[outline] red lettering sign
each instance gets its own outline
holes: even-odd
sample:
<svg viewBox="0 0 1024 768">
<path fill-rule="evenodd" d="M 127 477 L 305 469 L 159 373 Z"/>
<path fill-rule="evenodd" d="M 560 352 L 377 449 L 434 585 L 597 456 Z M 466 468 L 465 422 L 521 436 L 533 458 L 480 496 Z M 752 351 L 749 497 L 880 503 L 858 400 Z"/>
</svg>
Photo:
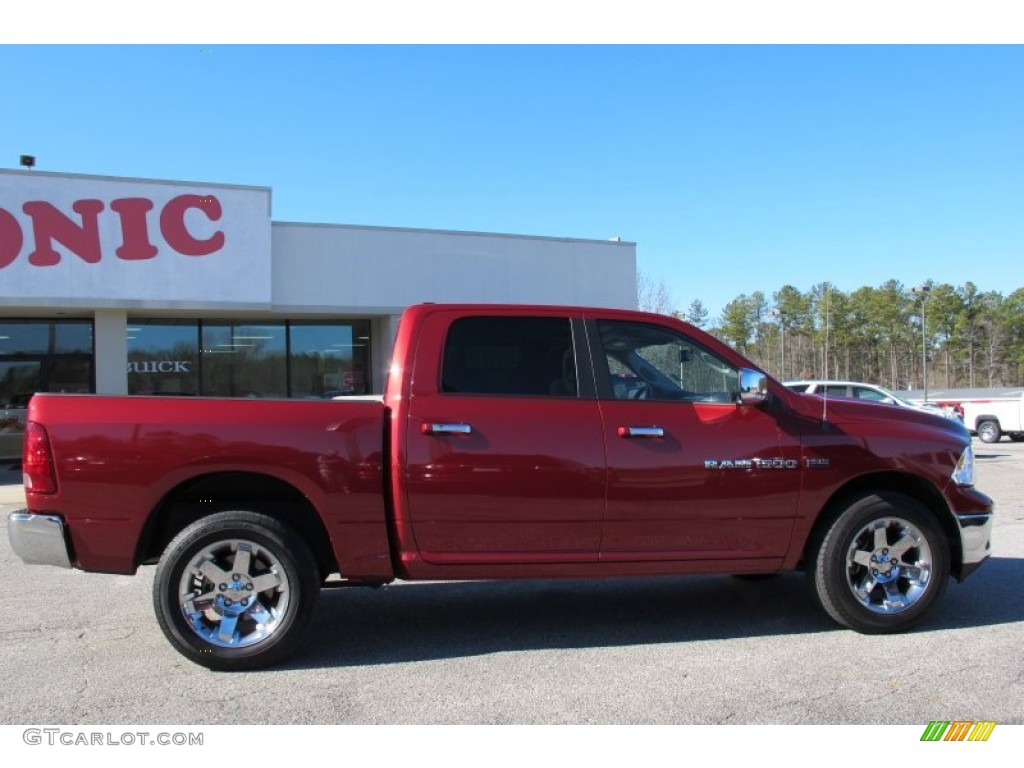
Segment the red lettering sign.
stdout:
<svg viewBox="0 0 1024 768">
<path fill-rule="evenodd" d="M 51 245 L 55 239 L 88 263 L 99 263 L 101 256 L 98 216 L 104 207 L 100 200 L 81 200 L 74 203 L 72 209 L 82 217 L 82 224 L 78 225 L 48 202 L 28 202 L 23 205 L 23 211 L 32 218 L 35 243 L 35 249 L 29 256 L 29 262 L 36 266 L 53 266 L 60 262 L 61 256 Z"/>
<path fill-rule="evenodd" d="M 180 254 L 191 256 L 208 255 L 222 248 L 224 244 L 224 233 L 217 231 L 208 240 L 197 240 L 192 237 L 185 226 L 184 220 L 185 212 L 190 208 L 202 210 L 211 221 L 218 221 L 222 214 L 221 206 L 218 200 L 213 196 L 181 195 L 169 201 L 160 215 L 160 224 L 161 232 L 169 245 Z"/>
<path fill-rule="evenodd" d="M 33 247 L 27 261 L 34 266 L 45 267 L 58 265 L 62 254 L 55 249 L 54 242 L 59 243 L 87 264 L 94 264 L 101 261 L 103 254 L 100 219 L 105 207 L 101 200 L 85 199 L 74 202 L 71 209 L 79 216 L 77 221 L 47 201 L 28 201 L 21 208 L 31 220 Z M 171 250 L 186 256 L 208 256 L 222 249 L 227 241 L 224 232 L 216 229 L 207 239 L 197 239 L 186 225 L 186 214 L 191 210 L 197 210 L 211 222 L 218 222 L 223 214 L 221 203 L 215 196 L 180 195 L 167 202 L 159 213 L 160 234 Z M 121 234 L 121 245 L 113 252 L 117 258 L 130 261 L 151 259 L 158 255 L 158 249 L 150 240 L 148 214 L 154 207 L 154 201 L 144 198 L 122 198 L 111 201 L 109 208 L 118 218 Z M 19 222 L 10 212 L 0 208 L 0 270 L 13 263 L 22 252 L 25 237 Z"/>
<path fill-rule="evenodd" d="M 115 200 L 111 204 L 111 209 L 118 213 L 121 221 L 122 239 L 122 246 L 115 251 L 117 257 L 126 260 L 140 260 L 153 258 L 157 253 L 157 248 L 149 242 L 146 213 L 154 207 L 153 202 L 143 198 L 124 198 Z"/>
<path fill-rule="evenodd" d="M 4 209 L 0 208 L 0 269 L 6 267 L 16 259 L 22 248 L 23 238 L 21 230 L 16 219 Z"/>
</svg>

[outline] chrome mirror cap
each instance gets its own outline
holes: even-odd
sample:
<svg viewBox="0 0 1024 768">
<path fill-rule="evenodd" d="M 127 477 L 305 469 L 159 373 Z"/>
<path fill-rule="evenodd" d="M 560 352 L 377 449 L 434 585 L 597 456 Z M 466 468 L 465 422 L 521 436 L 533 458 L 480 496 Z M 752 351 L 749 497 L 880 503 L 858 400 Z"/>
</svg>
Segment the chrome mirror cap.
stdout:
<svg viewBox="0 0 1024 768">
<path fill-rule="evenodd" d="M 763 403 L 767 398 L 768 393 L 767 376 L 759 371 L 744 368 L 739 371 L 739 404 L 744 405 L 757 405 Z"/>
</svg>

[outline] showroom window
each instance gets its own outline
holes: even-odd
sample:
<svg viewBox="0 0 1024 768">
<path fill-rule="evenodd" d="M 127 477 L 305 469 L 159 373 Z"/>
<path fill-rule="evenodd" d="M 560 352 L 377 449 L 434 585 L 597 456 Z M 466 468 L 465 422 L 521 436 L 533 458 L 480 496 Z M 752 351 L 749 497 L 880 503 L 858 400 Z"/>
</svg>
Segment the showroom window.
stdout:
<svg viewBox="0 0 1024 768">
<path fill-rule="evenodd" d="M 199 326 L 196 320 L 130 320 L 127 330 L 128 370 L 128 390 L 130 394 L 199 395 Z"/>
<path fill-rule="evenodd" d="M 326 397 L 355 394 L 365 394 L 369 391 L 368 368 L 370 325 L 369 321 L 355 321 L 343 324 L 320 322 L 291 322 L 290 327 L 290 391 L 292 397 Z"/>
<path fill-rule="evenodd" d="M 239 397 L 329 397 L 344 394 L 366 394 L 369 390 L 369 359 L 370 321 L 301 321 L 261 323 L 230 321 L 131 319 L 128 330 L 128 389 L 130 394 L 170 394 Z"/>
<path fill-rule="evenodd" d="M 288 397 L 286 361 L 287 352 L 285 323 L 275 324 L 252 325 L 233 323 L 203 323 L 201 340 L 201 390 L 204 395 L 236 397 Z"/>
<path fill-rule="evenodd" d="M 23 407 L 34 392 L 62 392 L 85 393 L 94 391 L 92 363 L 93 343 L 93 323 L 87 320 L 49 321 L 0 320 L 0 407 Z"/>
<path fill-rule="evenodd" d="M 0 462 L 14 461 L 21 457 L 23 431 L 28 402 L 35 392 L 59 392 L 86 393 L 94 391 L 93 361 L 93 325 L 89 320 L 0 320 Z"/>
</svg>

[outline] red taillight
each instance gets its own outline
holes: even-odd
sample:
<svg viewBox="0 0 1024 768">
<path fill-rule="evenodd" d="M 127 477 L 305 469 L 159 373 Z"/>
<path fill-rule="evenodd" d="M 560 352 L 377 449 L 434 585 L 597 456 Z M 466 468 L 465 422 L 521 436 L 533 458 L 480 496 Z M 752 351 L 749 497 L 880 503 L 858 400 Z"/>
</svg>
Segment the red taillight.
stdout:
<svg viewBox="0 0 1024 768">
<path fill-rule="evenodd" d="M 24 483 L 26 491 L 34 493 L 51 494 L 56 493 L 57 487 L 52 454 L 47 433 L 44 427 L 36 422 L 29 421 L 26 423 L 23 450 L 23 460 L 22 464 Z"/>
</svg>

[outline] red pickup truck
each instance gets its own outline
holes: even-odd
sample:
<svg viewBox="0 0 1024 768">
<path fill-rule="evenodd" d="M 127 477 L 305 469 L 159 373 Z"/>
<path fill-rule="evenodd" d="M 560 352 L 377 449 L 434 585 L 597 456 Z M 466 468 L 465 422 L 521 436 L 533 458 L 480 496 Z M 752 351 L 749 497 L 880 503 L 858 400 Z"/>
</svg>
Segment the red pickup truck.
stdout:
<svg viewBox="0 0 1024 768">
<path fill-rule="evenodd" d="M 23 463 L 28 508 L 9 516 L 9 537 L 23 561 L 127 575 L 155 562 L 154 601 L 158 622 L 174 648 L 196 663 L 217 669 L 255 668 L 276 662 L 295 649 L 309 626 L 320 587 L 411 580 L 507 579 L 713 573 L 754 575 L 804 569 L 825 611 L 843 625 L 868 634 L 904 630 L 922 619 L 940 598 L 951 575 L 962 581 L 989 556 L 993 501 L 973 488 L 973 456 L 969 434 L 959 422 L 907 409 L 792 393 L 728 347 L 698 329 L 664 316 L 629 311 L 558 307 L 420 305 L 406 310 L 383 397 L 312 401 L 36 395 L 29 404 Z"/>
</svg>

